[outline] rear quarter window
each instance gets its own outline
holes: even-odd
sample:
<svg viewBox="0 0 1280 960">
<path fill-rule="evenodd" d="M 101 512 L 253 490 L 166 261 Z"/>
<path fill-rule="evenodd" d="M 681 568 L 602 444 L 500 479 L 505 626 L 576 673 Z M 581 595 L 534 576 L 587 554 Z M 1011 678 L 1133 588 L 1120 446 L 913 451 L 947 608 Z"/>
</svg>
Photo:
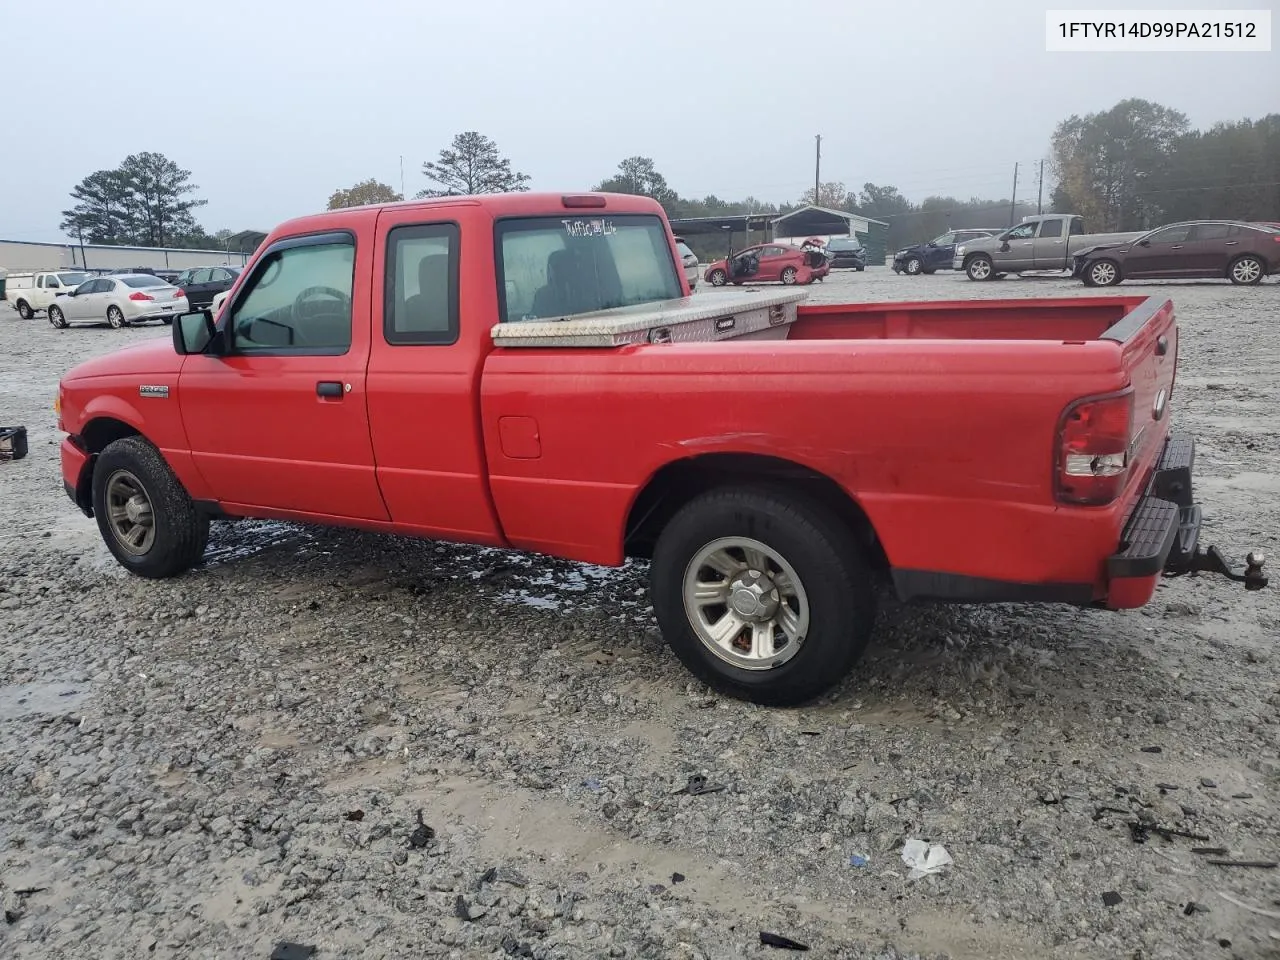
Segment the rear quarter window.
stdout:
<svg viewBox="0 0 1280 960">
<path fill-rule="evenodd" d="M 496 226 L 499 293 L 503 322 L 549 319 L 681 297 L 682 289 L 663 222 L 658 217 L 641 214 L 599 217 L 547 217 L 501 220 Z"/>
</svg>

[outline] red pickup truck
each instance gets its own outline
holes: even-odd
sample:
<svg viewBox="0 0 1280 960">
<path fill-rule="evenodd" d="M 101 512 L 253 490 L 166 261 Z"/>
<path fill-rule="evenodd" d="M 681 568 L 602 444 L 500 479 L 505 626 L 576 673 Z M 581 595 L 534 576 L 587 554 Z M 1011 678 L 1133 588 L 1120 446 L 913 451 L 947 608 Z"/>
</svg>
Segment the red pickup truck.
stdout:
<svg viewBox="0 0 1280 960">
<path fill-rule="evenodd" d="M 693 673 L 732 695 L 780 706 L 808 700 L 846 675 L 872 633 L 877 583 L 887 580 L 902 599 L 1053 602 L 1123 609 L 1146 604 L 1164 572 L 1214 568 L 1254 588 L 1265 584 L 1258 557 L 1243 572 L 1197 546 L 1201 512 L 1192 498 L 1192 440 L 1169 435 L 1178 340 L 1172 304 L 1143 297 L 800 306 L 805 291 L 689 293 L 671 231 L 658 204 L 644 198 L 599 194 L 522 194 L 415 201 L 337 211 L 284 223 L 263 244 L 216 318 L 202 311 L 177 318 L 173 335 L 80 364 L 61 381 L 58 404 L 64 486 L 126 569 L 147 577 L 172 577 L 201 561 L 211 518 L 278 518 L 518 549 L 605 565 L 650 558 L 652 601 L 666 640 Z"/>
</svg>

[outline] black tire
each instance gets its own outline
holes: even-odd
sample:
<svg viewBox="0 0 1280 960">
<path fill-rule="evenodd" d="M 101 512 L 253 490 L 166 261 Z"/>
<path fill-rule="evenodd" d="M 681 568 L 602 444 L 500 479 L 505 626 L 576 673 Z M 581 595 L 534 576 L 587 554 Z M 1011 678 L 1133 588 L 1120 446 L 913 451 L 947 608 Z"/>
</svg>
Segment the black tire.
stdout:
<svg viewBox="0 0 1280 960">
<path fill-rule="evenodd" d="M 918 257 L 913 256 L 908 258 L 904 263 L 904 269 L 907 274 L 912 276 L 919 275 L 923 270 L 923 261 Z"/>
<path fill-rule="evenodd" d="M 1101 258 L 1086 265 L 1082 274 L 1082 278 L 1086 286 L 1094 287 L 1118 285 L 1123 279 L 1121 267 L 1117 261 L 1107 258 Z"/>
<path fill-rule="evenodd" d="M 108 324 L 114 329 L 119 329 L 126 325 L 126 322 L 123 313 L 118 306 L 113 305 L 108 308 L 106 316 Z"/>
<path fill-rule="evenodd" d="M 25 300 L 19 299 L 15 305 L 20 318 L 24 320 L 30 320 L 34 316 L 34 312 L 30 306 Z"/>
<path fill-rule="evenodd" d="M 996 276 L 991 258 L 985 254 L 978 254 L 969 258 L 965 263 L 965 273 L 969 280 L 976 282 L 980 282 L 989 280 Z"/>
<path fill-rule="evenodd" d="M 937 272 L 937 268 L 924 268 L 921 272 L 925 275 L 932 275 Z"/>
<path fill-rule="evenodd" d="M 727 273 L 723 270 L 717 268 L 708 275 L 707 279 L 710 284 L 715 287 L 719 287 L 724 286 L 728 279 Z"/>
<path fill-rule="evenodd" d="M 780 277 L 781 282 L 785 285 L 791 285 L 796 283 L 797 271 L 795 267 L 789 266 L 782 270 Z"/>
<path fill-rule="evenodd" d="M 59 306 L 51 305 L 47 311 L 48 318 L 52 326 L 58 329 L 66 329 L 69 325 Z"/>
<path fill-rule="evenodd" d="M 875 592 L 872 572 L 851 533 L 836 515 L 818 503 L 773 487 L 715 489 L 689 502 L 668 522 L 655 547 L 650 572 L 652 602 L 665 639 L 684 666 L 707 684 L 729 696 L 769 706 L 793 706 L 806 702 L 840 682 L 863 652 L 871 636 L 875 619 Z M 808 600 L 809 626 L 791 658 L 763 670 L 736 666 L 712 650 L 697 634 L 684 602 L 686 575 L 698 552 L 725 537 L 746 537 L 756 540 L 784 558 L 794 570 Z"/>
<path fill-rule="evenodd" d="M 858 266 L 855 268 L 857 272 L 864 272 L 865 268 L 865 266 Z"/>
<path fill-rule="evenodd" d="M 161 318 L 164 325 L 172 325 L 174 319 L 170 316 L 165 316 Z"/>
<path fill-rule="evenodd" d="M 92 482 L 93 507 L 101 535 L 112 555 L 127 569 L 140 576 L 157 579 L 171 577 L 186 571 L 199 562 L 204 555 L 209 533 L 209 517 L 199 511 L 158 450 L 148 440 L 135 436 L 111 442 L 99 455 L 94 466 Z M 142 553 L 131 552 L 119 537 L 110 520 L 107 501 L 108 487 L 117 476 L 135 479 L 150 506 L 154 532 L 152 544 Z"/>
<path fill-rule="evenodd" d="M 1252 254 L 1248 254 L 1235 259 L 1228 269 L 1228 276 L 1232 283 L 1238 285 L 1257 285 L 1266 274 L 1266 265 L 1260 258 Z"/>
</svg>

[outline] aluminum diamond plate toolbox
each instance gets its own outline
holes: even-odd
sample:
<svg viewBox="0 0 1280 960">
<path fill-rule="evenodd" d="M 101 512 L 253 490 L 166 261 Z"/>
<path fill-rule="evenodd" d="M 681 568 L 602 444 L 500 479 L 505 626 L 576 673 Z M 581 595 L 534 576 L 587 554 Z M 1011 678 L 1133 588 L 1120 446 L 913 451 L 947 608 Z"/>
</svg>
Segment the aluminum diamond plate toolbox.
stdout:
<svg viewBox="0 0 1280 960">
<path fill-rule="evenodd" d="M 712 293 L 582 314 L 562 319 L 515 321 L 494 325 L 492 335 L 495 345 L 505 347 L 609 347 L 633 344 L 714 341 L 746 337 L 753 339 L 783 339 L 786 334 L 785 327 L 796 320 L 798 304 L 807 297 L 807 291 L 787 289 L 780 291 L 736 291 L 728 293 Z"/>
</svg>

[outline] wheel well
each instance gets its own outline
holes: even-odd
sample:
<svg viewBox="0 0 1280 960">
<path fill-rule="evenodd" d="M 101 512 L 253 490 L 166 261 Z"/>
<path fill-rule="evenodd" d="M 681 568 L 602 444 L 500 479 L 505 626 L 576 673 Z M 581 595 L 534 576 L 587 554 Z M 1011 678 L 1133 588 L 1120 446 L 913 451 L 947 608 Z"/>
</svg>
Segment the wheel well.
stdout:
<svg viewBox="0 0 1280 960">
<path fill-rule="evenodd" d="M 788 489 L 798 491 L 829 508 L 845 523 L 860 545 L 866 549 L 867 559 L 879 569 L 889 569 L 887 557 L 869 519 L 855 500 L 831 478 L 801 465 L 783 459 L 753 454 L 710 454 L 676 461 L 661 468 L 651 479 L 636 499 L 629 513 L 624 538 L 624 550 L 627 556 L 648 559 L 662 530 L 677 511 L 696 496 L 715 488 L 785 483 Z"/>
<path fill-rule="evenodd" d="M 139 431 L 123 421 L 108 417 L 100 417 L 92 420 L 85 426 L 80 436 L 87 452 L 95 455 L 102 452 L 106 446 L 115 441 L 126 437 L 140 435 Z"/>
<path fill-rule="evenodd" d="M 1231 270 L 1237 262 L 1248 257 L 1256 260 L 1260 263 L 1263 277 L 1268 274 L 1267 262 L 1263 257 L 1250 251 L 1246 251 L 1239 254 L 1230 260 L 1227 266 L 1226 275 L 1229 276 Z"/>
</svg>

